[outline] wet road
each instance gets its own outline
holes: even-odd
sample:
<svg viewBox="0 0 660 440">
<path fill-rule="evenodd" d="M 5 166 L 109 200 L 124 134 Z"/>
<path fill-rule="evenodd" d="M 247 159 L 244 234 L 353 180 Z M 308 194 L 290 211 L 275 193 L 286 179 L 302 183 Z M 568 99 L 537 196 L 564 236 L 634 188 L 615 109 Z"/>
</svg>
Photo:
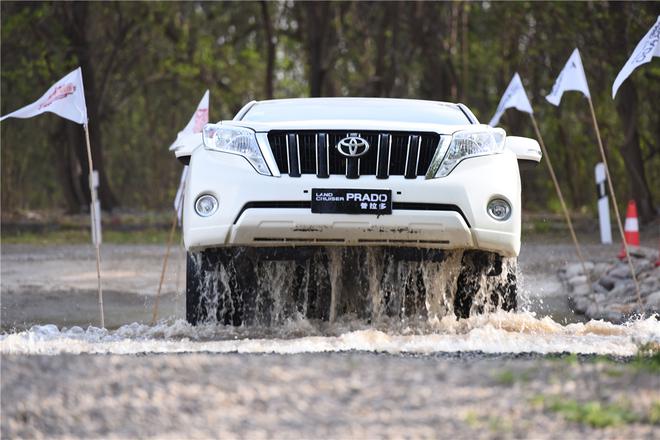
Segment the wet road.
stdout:
<svg viewBox="0 0 660 440">
<path fill-rule="evenodd" d="M 66 327 L 99 325 L 96 291 L 96 273 L 93 247 L 86 245 L 55 246 L 16 245 L 2 245 L 0 325 L 2 330 L 25 329 L 34 324 L 48 323 Z M 152 306 L 157 289 L 164 252 L 164 246 L 144 245 L 104 245 L 102 249 L 102 268 L 106 326 L 113 329 L 134 322 L 151 322 Z M 544 316 L 550 316 L 558 322 L 578 322 L 583 319 L 569 310 L 566 294 L 555 272 L 567 261 L 575 260 L 574 250 L 569 243 L 559 244 L 533 242 L 524 244 L 519 258 L 521 297 L 521 307 Z M 173 250 L 163 289 L 159 317 L 184 318 L 185 255 L 182 249 Z M 617 252 L 613 247 L 585 246 L 585 252 L 593 258 L 604 258 Z"/>
</svg>

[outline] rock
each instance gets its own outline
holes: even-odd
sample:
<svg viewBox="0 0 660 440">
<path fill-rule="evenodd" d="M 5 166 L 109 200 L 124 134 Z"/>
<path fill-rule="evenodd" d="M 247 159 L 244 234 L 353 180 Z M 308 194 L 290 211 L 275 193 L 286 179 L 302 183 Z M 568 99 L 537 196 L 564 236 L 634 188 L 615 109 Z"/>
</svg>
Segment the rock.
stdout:
<svg viewBox="0 0 660 440">
<path fill-rule="evenodd" d="M 574 308 L 576 312 L 584 314 L 587 310 L 590 304 L 591 304 L 591 300 L 589 298 L 582 296 L 584 297 L 578 297 L 573 299 Z"/>
<path fill-rule="evenodd" d="M 590 262 L 586 265 L 590 273 L 585 274 L 580 263 L 573 262 L 565 265 L 558 274 L 571 293 L 569 302 L 576 313 L 581 313 L 592 319 L 602 319 L 617 323 L 622 322 L 632 315 L 643 312 L 649 314 L 660 313 L 660 267 L 655 267 L 657 252 L 646 249 L 634 250 L 632 261 L 640 288 L 643 305 L 640 305 L 628 262 L 616 260 L 594 264 Z"/>
<path fill-rule="evenodd" d="M 592 271 L 592 279 L 597 279 L 601 277 L 612 267 L 613 267 L 611 263 L 604 263 L 603 262 L 595 264 L 594 268 Z"/>
<path fill-rule="evenodd" d="M 569 279 L 568 282 L 571 286 L 574 286 L 587 283 L 587 279 L 586 275 L 579 275 Z"/>
<path fill-rule="evenodd" d="M 566 280 L 571 279 L 578 275 L 582 274 L 582 268 L 580 263 L 572 263 L 565 265 L 560 274 L 561 277 Z"/>
<path fill-rule="evenodd" d="M 647 271 L 643 273 L 638 276 L 638 279 L 642 280 L 651 279 L 660 282 L 660 266 L 656 267 L 654 267 L 650 270 Z"/>
<path fill-rule="evenodd" d="M 629 252 L 631 256 L 655 261 L 658 257 L 658 251 L 654 249 L 645 247 L 629 247 Z"/>
<path fill-rule="evenodd" d="M 631 295 L 636 296 L 634 280 L 633 282 L 632 279 L 628 279 L 624 280 L 618 280 L 613 289 L 609 292 L 608 296 L 612 298 L 623 298 Z"/>
<path fill-rule="evenodd" d="M 604 294 L 600 293 L 597 293 L 593 295 L 593 300 L 594 300 L 599 303 L 601 303 L 605 301 L 606 297 Z"/>
<path fill-rule="evenodd" d="M 576 285 L 574 286 L 573 287 L 572 293 L 577 296 L 581 296 L 590 294 L 592 292 L 590 286 L 585 282 L 586 283 Z"/>
<path fill-rule="evenodd" d="M 600 319 L 604 311 L 603 308 L 596 303 L 591 303 L 587 309 L 585 313 L 586 315 L 592 319 Z"/>
<path fill-rule="evenodd" d="M 604 275 L 599 278 L 597 285 L 598 284 L 607 290 L 611 290 L 614 286 L 617 281 L 616 279 L 611 276 L 607 275 Z"/>
<path fill-rule="evenodd" d="M 633 263 L 633 267 L 635 268 L 635 272 L 637 276 L 641 275 L 642 273 L 647 272 L 651 269 L 652 269 L 654 265 L 650 260 L 644 259 L 640 259 L 642 260 L 634 260 Z"/>
<path fill-rule="evenodd" d="M 646 297 L 646 309 L 647 311 L 656 312 L 660 312 L 660 291 L 656 291 Z"/>
<path fill-rule="evenodd" d="M 631 278 L 631 273 L 629 267 L 627 263 L 619 263 L 617 266 L 610 270 L 608 274 L 609 276 L 621 279 L 627 278 Z"/>
<path fill-rule="evenodd" d="M 597 282 L 593 283 L 592 284 L 592 288 L 595 293 L 600 293 L 604 294 L 608 293 L 608 289 L 607 289 Z"/>
<path fill-rule="evenodd" d="M 578 263 L 570 263 L 565 266 L 560 272 L 560 276 L 564 278 L 569 280 L 577 276 L 581 275 L 585 275 L 581 263 L 577 262 Z M 590 272 L 594 267 L 594 263 L 586 261 L 584 265 L 587 271 Z"/>
<path fill-rule="evenodd" d="M 602 319 L 615 323 L 620 323 L 624 321 L 624 314 L 621 313 L 616 311 L 610 310 L 604 310 L 601 315 L 601 319 Z"/>
<path fill-rule="evenodd" d="M 653 278 L 649 277 L 640 282 L 640 291 L 643 296 L 654 292 L 660 290 L 660 280 Z"/>
</svg>

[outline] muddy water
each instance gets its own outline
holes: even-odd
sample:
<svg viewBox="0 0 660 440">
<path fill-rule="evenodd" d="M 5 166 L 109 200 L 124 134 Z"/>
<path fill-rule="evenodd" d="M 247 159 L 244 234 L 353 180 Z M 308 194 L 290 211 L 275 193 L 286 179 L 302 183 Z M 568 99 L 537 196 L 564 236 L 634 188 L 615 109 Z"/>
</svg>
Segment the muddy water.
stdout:
<svg viewBox="0 0 660 440">
<path fill-rule="evenodd" d="M 94 327 L 84 329 L 77 327 L 59 329 L 53 325 L 35 326 L 28 330 L 0 336 L 0 352 L 18 354 L 105 353 L 117 354 L 206 352 L 211 353 L 276 353 L 281 354 L 356 351 L 425 354 L 471 351 L 490 353 L 559 353 L 563 352 L 631 356 L 637 352 L 639 346 L 646 343 L 660 343 L 660 322 L 654 317 L 618 325 L 597 321 L 565 325 L 558 324 L 548 317 L 538 318 L 527 312 L 499 312 L 460 320 L 450 317 L 423 325 L 408 325 L 404 322 L 381 324 L 379 329 L 349 318 L 332 324 L 304 320 L 293 320 L 274 328 L 247 327 L 239 328 L 210 324 L 194 327 L 181 320 L 163 321 L 153 326 L 133 323 L 111 331 Z"/>
<path fill-rule="evenodd" d="M 153 297 L 143 293 L 157 277 L 161 249 L 111 249 L 104 259 L 105 268 L 111 273 L 123 273 L 130 268 L 141 289 L 129 284 L 123 285 L 121 294 L 106 298 L 106 310 L 132 310 L 113 316 L 111 330 L 80 323 L 93 323 L 95 319 L 94 296 L 88 285 L 93 265 L 81 273 L 80 249 L 67 249 L 35 254 L 32 249 L 3 250 L 2 284 L 3 326 L 23 310 L 31 310 L 22 322 L 0 336 L 0 354 L 110 353 L 117 354 L 201 352 L 220 353 L 309 353 L 355 351 L 424 354 L 470 351 L 489 353 L 587 353 L 631 356 L 645 343 L 660 343 L 660 322 L 654 317 L 641 317 L 619 326 L 598 321 L 580 322 L 566 310 L 564 294 L 554 275 L 555 268 L 571 248 L 545 246 L 530 249 L 518 275 L 522 293 L 517 312 L 494 311 L 483 315 L 456 320 L 444 290 L 432 288 L 448 283 L 441 274 L 451 273 L 447 268 L 427 266 L 421 273 L 423 283 L 428 291 L 421 314 L 383 314 L 383 279 L 387 279 L 388 271 L 418 271 L 414 267 L 406 265 L 383 269 L 376 261 L 366 262 L 375 266 L 365 306 L 373 313 L 366 317 L 352 312 L 337 314 L 338 307 L 342 302 L 342 293 L 351 286 L 332 289 L 330 322 L 310 318 L 301 310 L 286 310 L 284 298 L 275 294 L 273 310 L 280 311 L 273 323 L 236 327 L 210 323 L 194 327 L 183 321 L 182 298 L 170 276 L 164 310 L 166 317 L 154 325 L 148 325 Z M 272 287 L 283 286 L 291 281 L 286 275 L 271 267 L 262 274 Z M 83 296 L 91 307 L 80 308 Z M 330 277 L 339 278 L 330 265 Z M 127 284 L 126 277 L 118 275 L 117 280 Z M 11 303 L 15 299 L 20 306 L 12 308 Z M 48 320 L 34 318 L 48 315 Z M 65 321 L 61 316 L 74 316 Z M 380 270 L 385 276 L 376 277 Z M 552 249 L 558 250 L 554 259 Z M 82 284 L 87 290 L 77 289 Z"/>
<path fill-rule="evenodd" d="M 296 256 L 305 257 L 294 261 L 292 255 L 258 252 L 251 248 L 221 250 L 213 254 L 193 253 L 187 270 L 198 297 L 194 296 L 195 321 L 207 321 L 238 325 L 280 325 L 292 317 L 300 316 L 335 321 L 339 316 L 350 315 L 378 324 L 386 317 L 405 317 L 420 321 L 435 322 L 446 316 L 463 317 L 500 309 L 509 310 L 516 308 L 515 281 L 517 277 L 516 259 L 500 257 L 491 253 L 468 251 L 439 251 L 419 249 L 399 249 L 375 247 L 339 247 L 333 248 L 308 247 L 296 250 Z"/>
</svg>

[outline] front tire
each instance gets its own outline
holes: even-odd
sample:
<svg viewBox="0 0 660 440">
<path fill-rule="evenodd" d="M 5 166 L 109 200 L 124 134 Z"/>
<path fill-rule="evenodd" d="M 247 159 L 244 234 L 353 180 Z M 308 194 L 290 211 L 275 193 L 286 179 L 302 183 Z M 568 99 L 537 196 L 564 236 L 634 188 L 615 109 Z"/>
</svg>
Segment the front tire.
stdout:
<svg viewBox="0 0 660 440">
<path fill-rule="evenodd" d="M 248 317 L 253 315 L 255 293 L 257 281 L 250 259 L 231 249 L 212 249 L 203 251 L 187 253 L 186 288 L 186 319 L 190 324 L 195 325 L 205 322 L 214 321 L 227 325 L 241 325 Z"/>
<path fill-rule="evenodd" d="M 478 314 L 499 309 L 512 312 L 517 306 L 517 288 L 516 265 L 515 259 L 506 259 L 498 254 L 482 251 L 474 251 L 470 250 L 463 253 L 461 264 L 461 270 L 457 282 L 457 289 L 454 299 L 454 312 L 457 318 L 467 318 L 472 314 Z"/>
</svg>

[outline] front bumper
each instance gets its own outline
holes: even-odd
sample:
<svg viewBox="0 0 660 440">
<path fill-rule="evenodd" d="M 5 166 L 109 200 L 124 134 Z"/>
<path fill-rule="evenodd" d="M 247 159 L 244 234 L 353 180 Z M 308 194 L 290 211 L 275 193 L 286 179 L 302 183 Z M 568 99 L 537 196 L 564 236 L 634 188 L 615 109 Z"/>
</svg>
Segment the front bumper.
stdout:
<svg viewBox="0 0 660 440">
<path fill-rule="evenodd" d="M 286 175 L 275 177 L 258 175 L 244 157 L 199 148 L 192 155 L 186 188 L 184 211 L 184 242 L 187 249 L 229 246 L 362 245 L 386 245 L 448 249 L 478 249 L 496 252 L 505 256 L 517 256 L 520 248 L 520 182 L 516 156 L 508 150 L 501 154 L 464 160 L 446 178 L 434 179 L 393 177 L 377 180 L 374 175 L 354 179 L 338 176 L 322 179 L 309 175 L 293 178 Z M 312 214 L 309 205 L 312 188 L 345 188 L 392 189 L 393 213 L 388 215 Z M 512 215 L 508 220 L 500 222 L 491 218 L 486 211 L 487 203 L 494 198 L 504 198 L 512 205 Z M 213 194 L 219 201 L 219 210 L 213 215 L 204 219 L 194 212 L 194 201 L 202 194 Z"/>
</svg>

